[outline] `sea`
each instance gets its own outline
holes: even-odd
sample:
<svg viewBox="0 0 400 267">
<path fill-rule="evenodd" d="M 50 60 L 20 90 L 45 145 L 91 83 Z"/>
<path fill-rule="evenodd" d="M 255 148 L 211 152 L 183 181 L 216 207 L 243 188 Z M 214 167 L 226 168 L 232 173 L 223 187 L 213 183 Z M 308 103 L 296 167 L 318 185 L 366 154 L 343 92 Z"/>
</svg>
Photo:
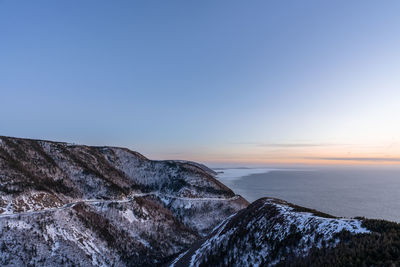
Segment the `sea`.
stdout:
<svg viewBox="0 0 400 267">
<path fill-rule="evenodd" d="M 217 178 L 235 192 L 251 202 L 263 197 L 275 197 L 302 206 L 318 210 L 335 216 L 348 218 L 359 217 L 372 218 L 400 222 L 400 169 L 368 168 L 363 169 L 359 168 L 289 168 L 285 169 L 277 168 L 215 168 L 218 173 Z"/>
</svg>

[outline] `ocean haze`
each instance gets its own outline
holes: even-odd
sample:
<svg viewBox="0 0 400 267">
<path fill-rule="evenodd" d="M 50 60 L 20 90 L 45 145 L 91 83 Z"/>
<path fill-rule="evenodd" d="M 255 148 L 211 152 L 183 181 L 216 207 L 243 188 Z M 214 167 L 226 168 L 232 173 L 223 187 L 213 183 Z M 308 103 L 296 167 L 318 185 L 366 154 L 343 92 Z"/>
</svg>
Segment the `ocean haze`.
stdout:
<svg viewBox="0 0 400 267">
<path fill-rule="evenodd" d="M 258 168 L 254 173 L 249 168 L 243 176 L 235 175 L 229 176 L 220 173 L 218 178 L 236 193 L 241 195 L 251 202 L 262 197 L 274 197 L 315 209 L 337 216 L 350 217 L 362 216 L 370 218 L 377 218 L 400 222 L 400 169 L 362 169 L 319 168 L 314 169 L 293 170 L 283 169 L 266 169 L 262 174 Z M 234 169 L 227 169 L 227 173 L 235 173 Z M 239 173 L 243 173 L 243 169 L 239 169 Z"/>
</svg>

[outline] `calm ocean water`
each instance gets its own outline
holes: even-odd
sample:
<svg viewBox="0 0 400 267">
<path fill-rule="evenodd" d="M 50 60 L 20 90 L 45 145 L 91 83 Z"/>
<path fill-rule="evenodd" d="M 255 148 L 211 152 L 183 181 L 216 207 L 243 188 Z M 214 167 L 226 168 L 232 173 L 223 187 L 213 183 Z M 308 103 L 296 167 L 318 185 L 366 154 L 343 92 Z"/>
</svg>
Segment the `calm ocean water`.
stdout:
<svg viewBox="0 0 400 267">
<path fill-rule="evenodd" d="M 250 201 L 266 196 L 279 198 L 303 206 L 311 208 L 334 215 L 344 217 L 351 217 L 362 216 L 370 218 L 378 218 L 400 222 L 400 169 L 367 169 L 363 170 L 347 169 L 290 170 L 258 169 L 221 169 L 224 173 L 218 174 L 218 179 L 229 187 L 236 193 L 241 195 Z"/>
</svg>

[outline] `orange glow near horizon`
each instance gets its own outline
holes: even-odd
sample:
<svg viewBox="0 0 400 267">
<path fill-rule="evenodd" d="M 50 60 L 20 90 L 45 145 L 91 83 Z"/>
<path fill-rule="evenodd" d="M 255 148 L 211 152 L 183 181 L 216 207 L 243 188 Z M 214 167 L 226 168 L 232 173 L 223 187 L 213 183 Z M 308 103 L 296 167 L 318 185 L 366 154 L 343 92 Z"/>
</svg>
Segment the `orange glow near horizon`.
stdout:
<svg viewBox="0 0 400 267">
<path fill-rule="evenodd" d="M 193 153 L 183 153 L 178 156 L 182 159 L 215 164 L 225 164 L 262 165 L 357 165 L 400 165 L 400 148 L 397 144 L 388 146 L 387 145 L 379 146 L 343 145 L 292 145 L 281 145 L 282 147 L 273 146 L 257 147 L 242 147 L 235 149 L 231 147 L 217 150 L 203 151 L 197 154 Z M 156 158 L 172 158 L 164 155 Z"/>
</svg>

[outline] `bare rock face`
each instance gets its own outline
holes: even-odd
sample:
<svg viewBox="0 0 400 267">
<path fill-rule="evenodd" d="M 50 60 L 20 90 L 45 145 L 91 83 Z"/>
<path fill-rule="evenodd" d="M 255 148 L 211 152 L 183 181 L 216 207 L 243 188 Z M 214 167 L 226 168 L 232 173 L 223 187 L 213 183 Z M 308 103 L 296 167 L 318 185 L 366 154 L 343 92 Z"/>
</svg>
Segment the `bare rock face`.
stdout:
<svg viewBox="0 0 400 267">
<path fill-rule="evenodd" d="M 247 206 L 248 202 L 233 192 L 214 178 L 212 170 L 200 164 L 182 161 L 152 161 L 138 153 L 124 148 L 108 147 L 94 147 L 55 142 L 4 137 L 0 138 L 0 266 L 33 266 L 134 266 L 161 265 L 172 260 L 175 256 L 189 248 L 195 241 L 208 235 L 214 227 L 229 216 Z"/>
</svg>

